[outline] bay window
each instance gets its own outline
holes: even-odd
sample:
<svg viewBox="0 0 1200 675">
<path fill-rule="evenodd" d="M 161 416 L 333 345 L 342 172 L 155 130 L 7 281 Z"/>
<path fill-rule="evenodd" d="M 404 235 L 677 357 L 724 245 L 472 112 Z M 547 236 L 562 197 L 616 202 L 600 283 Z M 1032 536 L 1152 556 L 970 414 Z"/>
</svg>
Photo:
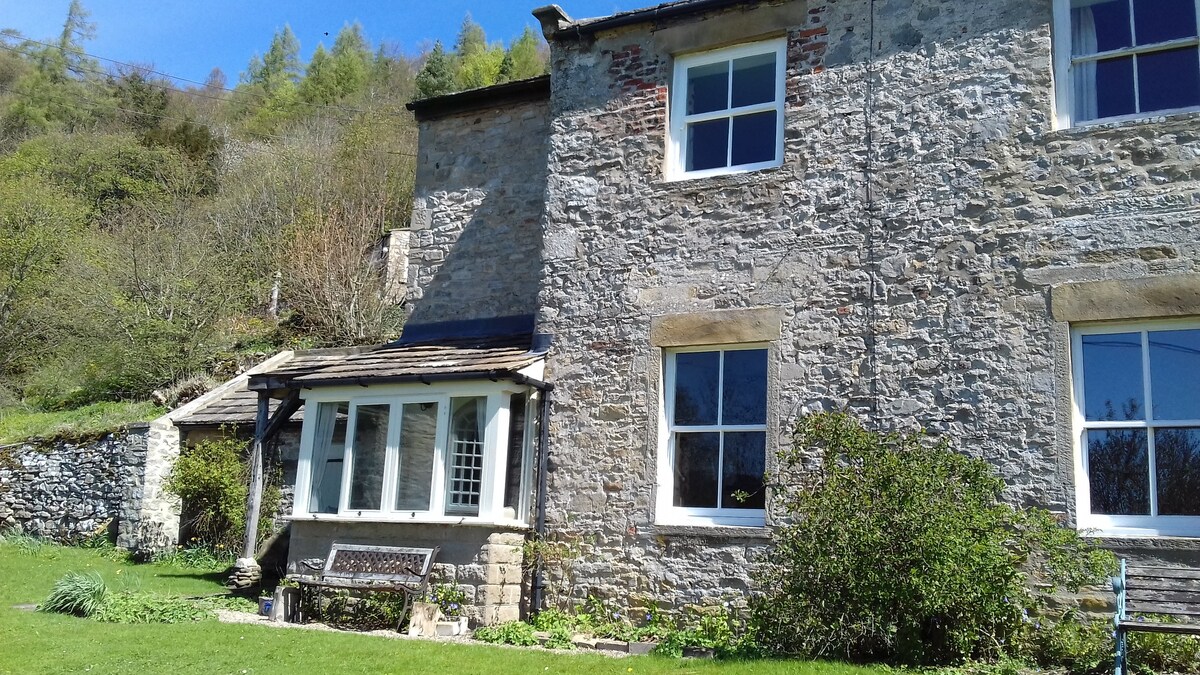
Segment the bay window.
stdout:
<svg viewBox="0 0 1200 675">
<path fill-rule="evenodd" d="M 298 475 L 294 518 L 358 518 L 370 520 L 448 520 L 525 521 L 529 502 L 531 439 L 528 408 L 532 397 L 525 392 L 510 392 L 497 385 L 485 393 L 478 387 L 455 385 L 435 394 L 425 385 L 395 388 L 396 395 L 351 396 L 345 388 L 310 394 L 306 404 L 313 414 L 306 416 Z"/>
</svg>

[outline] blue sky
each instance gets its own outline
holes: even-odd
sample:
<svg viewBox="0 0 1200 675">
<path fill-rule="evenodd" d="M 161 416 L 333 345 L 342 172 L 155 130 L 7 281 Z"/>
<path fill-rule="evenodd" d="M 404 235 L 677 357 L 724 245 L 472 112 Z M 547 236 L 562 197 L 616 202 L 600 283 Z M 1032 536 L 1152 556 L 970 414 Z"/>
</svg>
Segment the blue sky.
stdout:
<svg viewBox="0 0 1200 675">
<path fill-rule="evenodd" d="M 321 40 L 328 46 L 344 23 L 359 20 L 372 43 L 393 42 L 407 53 L 415 53 L 437 38 L 450 45 L 468 11 L 484 28 L 490 41 L 509 41 L 518 36 L 526 25 L 538 29 L 530 11 L 546 0 L 271 0 L 82 0 L 97 28 L 96 38 L 85 46 L 88 53 L 116 60 L 154 66 L 156 70 L 191 80 L 203 81 L 214 66 L 221 68 L 232 86 L 253 55 L 265 51 L 274 32 L 288 23 L 299 39 L 305 61 Z M 70 0 L 0 0 L 0 28 L 15 28 L 30 39 L 45 40 L 59 34 Z M 557 0 L 573 18 L 599 16 L 656 4 L 655 0 Z"/>
</svg>

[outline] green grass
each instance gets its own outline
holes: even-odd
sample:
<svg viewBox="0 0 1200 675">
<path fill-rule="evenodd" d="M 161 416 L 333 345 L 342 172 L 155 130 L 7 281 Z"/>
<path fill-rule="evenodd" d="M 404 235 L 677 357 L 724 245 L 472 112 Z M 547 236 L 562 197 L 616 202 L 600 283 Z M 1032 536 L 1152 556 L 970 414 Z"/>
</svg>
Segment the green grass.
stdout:
<svg viewBox="0 0 1200 675">
<path fill-rule="evenodd" d="M 102 402 L 72 410 L 57 412 L 32 412 L 16 409 L 0 410 L 0 444 L 15 443 L 31 439 L 76 438 L 91 437 L 114 431 L 129 423 L 149 421 L 163 414 L 164 410 L 150 402 L 122 403 Z"/>
<path fill-rule="evenodd" d="M 795 675 L 880 675 L 890 671 L 833 664 L 790 661 L 696 662 L 650 657 L 612 658 L 595 655 L 524 650 L 428 641 L 392 640 L 372 636 L 205 622 L 185 624 L 147 625 L 105 624 L 88 619 L 16 609 L 12 605 L 41 602 L 47 596 L 55 581 L 70 571 L 99 573 L 113 591 L 133 586 L 143 591 L 188 596 L 221 593 L 219 575 L 209 570 L 123 563 L 106 558 L 93 550 L 45 546 L 21 546 L 0 541 L 0 673 L 232 673 L 236 674 L 447 673 L 463 675 L 478 673 L 577 673 L 602 674 L 715 673 L 730 675 L 790 674 Z"/>
</svg>

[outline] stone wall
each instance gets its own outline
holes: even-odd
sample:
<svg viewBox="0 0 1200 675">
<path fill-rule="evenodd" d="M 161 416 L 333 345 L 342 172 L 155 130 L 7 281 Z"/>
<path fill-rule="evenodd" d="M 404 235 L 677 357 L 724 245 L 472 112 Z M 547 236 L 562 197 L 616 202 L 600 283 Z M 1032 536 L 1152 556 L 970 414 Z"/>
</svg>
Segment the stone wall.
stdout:
<svg viewBox="0 0 1200 675">
<path fill-rule="evenodd" d="M 546 378 L 555 383 L 549 504 L 550 529 L 592 542 L 575 570 L 576 592 L 618 596 L 647 592 L 676 603 L 741 588 L 765 542 L 762 529 L 661 527 L 653 524 L 661 350 L 650 343 L 653 316 L 763 307 L 780 310 L 783 330 L 773 349 L 771 450 L 789 442 L 791 424 L 804 410 L 854 409 L 879 427 L 923 427 L 999 467 L 1014 502 L 1041 505 L 1074 517 L 1068 325 L 1049 313 L 1051 288 L 1069 282 L 1136 279 L 1193 272 L 1200 253 L 1200 114 L 1187 114 L 1066 130 L 1052 128 L 1051 2 L 948 3 L 941 0 L 832 0 L 771 3 L 602 32 L 593 39 L 552 43 L 553 90 L 539 328 L 556 336 Z M 673 52 L 778 31 L 787 18 L 788 66 L 784 165 L 773 170 L 673 182 L 663 179 L 666 110 Z"/>
<path fill-rule="evenodd" d="M 95 534 L 107 534 L 110 527 L 113 533 L 126 515 L 122 507 L 123 500 L 129 489 L 130 477 L 136 473 L 144 454 L 143 433 L 135 431 L 107 436 L 97 441 L 80 443 L 56 442 L 45 445 L 24 444 L 0 447 L 0 530 L 13 528 L 35 536 L 63 542 L 75 542 Z"/>
<path fill-rule="evenodd" d="M 408 289 L 412 324 L 430 323 L 535 314 L 539 273 L 540 228 L 546 176 L 546 102 L 519 102 L 515 104 L 421 121 L 414 207 L 409 246 Z"/>
<path fill-rule="evenodd" d="M 516 531 L 495 531 L 487 527 L 400 523 L 308 521 L 293 520 L 288 555 L 288 573 L 299 572 L 298 561 L 315 558 L 326 559 L 332 543 L 379 545 L 424 548 L 441 547 L 435 562 L 432 584 L 454 584 L 466 594 L 468 608 L 465 614 L 475 626 L 501 623 L 522 618 L 523 596 L 527 584 L 523 583 L 523 554 L 524 534 Z"/>
</svg>

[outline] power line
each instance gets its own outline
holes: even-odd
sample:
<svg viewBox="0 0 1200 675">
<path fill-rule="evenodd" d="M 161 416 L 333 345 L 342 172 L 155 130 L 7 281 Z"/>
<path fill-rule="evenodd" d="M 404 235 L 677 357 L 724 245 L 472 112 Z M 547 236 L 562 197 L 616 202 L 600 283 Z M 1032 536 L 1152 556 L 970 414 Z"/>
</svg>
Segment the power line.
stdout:
<svg viewBox="0 0 1200 675">
<path fill-rule="evenodd" d="M 232 93 L 248 94 L 259 98 L 264 102 L 268 99 L 267 95 L 224 87 L 217 87 L 201 82 L 159 71 L 150 68 L 105 57 L 79 50 L 74 53 L 94 59 L 111 63 L 177 81 L 185 82 Z M 303 102 L 297 104 L 314 108 L 331 109 L 360 114 L 371 114 L 378 111 L 372 111 L 356 108 L 331 104 L 322 104 Z M 226 100 L 221 98 L 175 87 L 147 80 L 147 83 L 162 87 L 188 95 L 196 95 L 217 100 Z M 64 52 L 62 46 L 22 37 L 25 43 L 35 44 Z M 111 74 L 106 71 L 81 67 L 80 69 L 103 75 Z M 0 44 L 0 48 L 20 53 L 19 48 Z M 403 117 L 405 113 L 384 113 L 396 116 Z"/>
</svg>

